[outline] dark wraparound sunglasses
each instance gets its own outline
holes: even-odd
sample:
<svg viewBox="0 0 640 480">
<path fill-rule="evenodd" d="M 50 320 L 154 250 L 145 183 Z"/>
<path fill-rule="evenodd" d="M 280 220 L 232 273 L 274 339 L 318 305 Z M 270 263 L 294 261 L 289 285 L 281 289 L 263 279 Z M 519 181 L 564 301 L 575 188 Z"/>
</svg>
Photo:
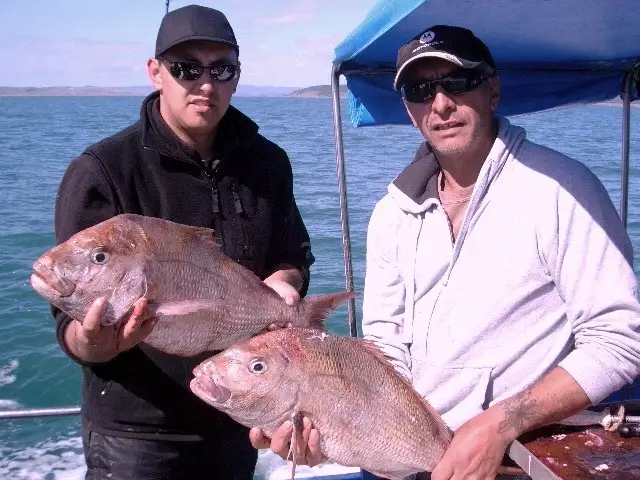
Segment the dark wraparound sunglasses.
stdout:
<svg viewBox="0 0 640 480">
<path fill-rule="evenodd" d="M 218 83 L 226 83 L 238 77 L 240 70 L 240 64 L 217 64 L 206 67 L 195 62 L 181 61 L 175 61 L 169 60 L 163 57 L 157 57 L 165 61 L 169 64 L 169 71 L 173 77 L 179 80 L 193 81 L 198 79 L 204 73 L 205 69 L 209 70 L 212 80 Z"/>
<path fill-rule="evenodd" d="M 402 97 L 408 102 L 415 103 L 422 103 L 430 101 L 435 97 L 437 86 L 441 86 L 446 93 L 457 95 L 465 93 L 477 87 L 494 74 L 490 74 L 468 70 L 454 73 L 439 79 L 429 81 L 427 80 L 421 80 L 405 84 L 401 88 Z"/>
</svg>

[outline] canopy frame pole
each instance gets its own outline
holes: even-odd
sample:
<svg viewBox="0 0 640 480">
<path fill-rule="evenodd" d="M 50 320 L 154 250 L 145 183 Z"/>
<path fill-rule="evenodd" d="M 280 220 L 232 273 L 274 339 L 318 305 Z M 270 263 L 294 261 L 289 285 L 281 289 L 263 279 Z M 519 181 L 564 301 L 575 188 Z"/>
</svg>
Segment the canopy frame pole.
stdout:
<svg viewBox="0 0 640 480">
<path fill-rule="evenodd" d="M 345 282 L 347 291 L 354 291 L 350 233 L 349 224 L 347 195 L 346 174 L 344 155 L 343 134 L 341 116 L 339 81 L 341 74 L 341 62 L 335 62 L 332 68 L 331 83 L 335 149 L 336 157 L 339 193 L 341 226 L 342 236 L 342 243 L 344 262 Z M 356 321 L 355 299 L 353 297 L 348 300 L 348 318 L 349 334 L 353 337 L 358 337 Z"/>
<path fill-rule="evenodd" d="M 630 123 L 631 107 L 632 89 L 639 78 L 640 70 L 640 64 L 637 64 L 626 72 L 624 82 L 624 89 L 621 96 L 623 101 L 622 122 L 622 142 L 621 175 L 620 215 L 623 224 L 626 230 L 628 222 L 628 201 L 629 185 L 630 151 Z"/>
</svg>

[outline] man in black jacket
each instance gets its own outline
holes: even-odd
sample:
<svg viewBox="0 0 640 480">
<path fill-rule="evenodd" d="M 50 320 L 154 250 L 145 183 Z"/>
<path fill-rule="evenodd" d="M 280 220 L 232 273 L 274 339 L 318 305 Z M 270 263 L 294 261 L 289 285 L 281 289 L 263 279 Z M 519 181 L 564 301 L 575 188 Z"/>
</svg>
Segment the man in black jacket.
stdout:
<svg viewBox="0 0 640 480">
<path fill-rule="evenodd" d="M 239 51 L 235 36 L 225 16 L 217 10 L 193 5 L 171 11 L 162 21 L 157 38 L 155 56 L 147 61 L 148 73 L 156 91 L 143 101 L 139 122 L 94 145 L 71 162 L 61 182 L 55 208 L 55 241 L 60 244 L 77 232 L 121 213 L 134 213 L 166 219 L 189 225 L 213 228 L 226 254 L 258 275 L 291 305 L 307 292 L 310 266 L 313 262 L 308 235 L 294 200 L 291 167 L 285 151 L 259 134 L 257 124 L 229 104 L 240 74 Z M 122 328 L 100 326 L 102 301 L 95 301 L 84 319 L 74 319 L 52 307 L 57 323 L 57 337 L 64 351 L 83 367 L 82 412 L 84 445 L 88 479 L 252 479 L 258 452 L 249 443 L 248 430 L 200 400 L 188 390 L 193 368 L 205 357 L 179 358 L 158 352 L 140 342 L 152 329 L 156 320 L 145 315 L 146 299 L 140 299 Z"/>
</svg>

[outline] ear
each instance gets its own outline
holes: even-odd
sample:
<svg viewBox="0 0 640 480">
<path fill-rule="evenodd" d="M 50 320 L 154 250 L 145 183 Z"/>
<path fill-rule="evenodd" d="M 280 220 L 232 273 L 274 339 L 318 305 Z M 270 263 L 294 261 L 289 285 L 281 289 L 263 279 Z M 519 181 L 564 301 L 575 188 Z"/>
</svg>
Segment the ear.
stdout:
<svg viewBox="0 0 640 480">
<path fill-rule="evenodd" d="M 419 128 L 420 128 L 415 118 L 407 104 L 407 103 L 403 98 L 403 103 L 409 117 L 414 127 Z"/>
<path fill-rule="evenodd" d="M 495 111 L 499 103 L 500 97 L 500 81 L 498 77 L 494 76 L 489 79 L 490 91 L 490 99 L 491 111 Z"/>
<path fill-rule="evenodd" d="M 153 85 L 156 90 L 161 90 L 162 84 L 162 74 L 160 66 L 160 61 L 155 58 L 149 58 L 147 61 L 147 72 L 150 79 Z"/>
</svg>

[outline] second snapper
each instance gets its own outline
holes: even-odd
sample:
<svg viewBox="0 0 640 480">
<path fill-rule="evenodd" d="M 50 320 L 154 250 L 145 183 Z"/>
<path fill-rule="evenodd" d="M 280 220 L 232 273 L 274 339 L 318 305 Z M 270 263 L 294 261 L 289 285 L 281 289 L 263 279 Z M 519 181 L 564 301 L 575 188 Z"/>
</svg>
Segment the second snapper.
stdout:
<svg viewBox="0 0 640 480">
<path fill-rule="evenodd" d="M 431 471 L 443 455 L 451 440 L 451 433 L 439 415 L 394 369 L 374 344 L 361 339 L 337 336 L 313 329 L 288 328 L 262 334 L 234 346 L 203 362 L 194 369 L 195 376 L 190 385 L 192 392 L 208 403 L 247 427 L 260 427 L 268 437 L 286 420 L 292 420 L 295 428 L 299 430 L 302 416 L 308 416 L 320 434 L 322 454 L 343 466 L 356 466 L 390 480 L 401 479 L 416 472 Z"/>
</svg>

